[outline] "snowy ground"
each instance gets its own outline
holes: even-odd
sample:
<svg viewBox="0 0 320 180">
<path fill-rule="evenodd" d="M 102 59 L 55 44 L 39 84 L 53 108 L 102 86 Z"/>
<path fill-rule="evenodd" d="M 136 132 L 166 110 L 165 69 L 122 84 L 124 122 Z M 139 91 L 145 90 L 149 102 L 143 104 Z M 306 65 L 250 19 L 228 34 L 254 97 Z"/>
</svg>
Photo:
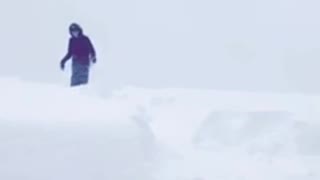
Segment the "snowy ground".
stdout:
<svg viewBox="0 0 320 180">
<path fill-rule="evenodd" d="M 275 179 L 314 180 L 320 178 L 318 168 L 320 164 L 320 124 L 318 120 L 320 116 L 320 97 L 309 95 L 205 91 L 194 89 L 169 89 L 153 90 L 128 87 L 108 95 L 90 88 L 75 89 L 25 82 L 15 79 L 1 79 L 0 100 L 0 179 L 12 180 L 29 179 L 35 180 L 52 179 L 67 180 L 71 179 L 84 180 L 90 179 L 101 180 L 109 179 L 128 180 L 210 180 L 214 179 L 225 180 L 240 180 Z"/>
<path fill-rule="evenodd" d="M 31 84 L 9 79 L 10 80 L 2 80 L 0 112 L 0 179 L 12 180 L 27 179 L 37 180 L 50 179 L 68 180 L 75 179 L 81 180 L 92 179 L 150 179 L 152 174 L 152 168 L 149 164 L 153 161 L 154 144 L 146 125 L 139 119 L 130 118 L 136 116 L 134 108 L 125 102 L 111 99 L 107 101 L 65 88 L 48 85 Z"/>
<path fill-rule="evenodd" d="M 318 120 L 320 100 L 317 96 L 294 94 L 242 93 L 244 92 L 221 92 L 213 91 L 172 89 L 162 90 L 147 90 L 130 88 L 124 91 L 130 101 L 140 101 L 151 120 L 151 126 L 157 140 L 174 152 L 164 160 L 158 174 L 157 179 L 205 180 L 218 179 L 225 180 L 242 179 L 246 180 L 263 179 L 318 179 L 320 175 L 318 169 L 320 162 L 320 125 Z"/>
</svg>

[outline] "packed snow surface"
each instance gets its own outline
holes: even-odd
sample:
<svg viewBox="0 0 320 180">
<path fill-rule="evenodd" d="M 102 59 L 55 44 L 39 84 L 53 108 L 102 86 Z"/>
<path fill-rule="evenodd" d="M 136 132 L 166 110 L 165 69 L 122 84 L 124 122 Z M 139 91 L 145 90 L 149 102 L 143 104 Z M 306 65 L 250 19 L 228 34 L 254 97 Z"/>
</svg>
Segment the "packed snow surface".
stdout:
<svg viewBox="0 0 320 180">
<path fill-rule="evenodd" d="M 315 95 L 262 93 L 216 91 L 195 89 L 148 89 L 128 87 L 107 94 L 92 87 L 73 88 L 28 82 L 15 79 L 1 78 L 0 95 L 0 179 L 11 180 L 29 179 L 36 180 L 68 180 L 72 179 L 83 180 L 93 179 L 98 180 L 114 179 L 121 180 L 224 180 L 285 180 L 315 180 L 320 178 L 320 124 L 318 119 L 320 115 L 320 97 Z"/>
</svg>

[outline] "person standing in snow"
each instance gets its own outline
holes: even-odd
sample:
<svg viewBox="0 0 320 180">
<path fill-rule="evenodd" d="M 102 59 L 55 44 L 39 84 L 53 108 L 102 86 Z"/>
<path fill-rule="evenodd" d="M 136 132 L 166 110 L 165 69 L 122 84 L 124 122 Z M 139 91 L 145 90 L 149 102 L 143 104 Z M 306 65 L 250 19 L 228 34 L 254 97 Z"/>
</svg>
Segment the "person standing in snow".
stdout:
<svg viewBox="0 0 320 180">
<path fill-rule="evenodd" d="M 72 66 L 71 87 L 75 86 L 84 85 L 88 84 L 90 64 L 92 63 L 96 63 L 96 54 L 95 49 L 91 41 L 87 36 L 83 34 L 83 30 L 79 24 L 73 23 L 69 26 L 69 30 L 71 37 L 69 40 L 68 51 L 64 58 L 60 61 L 60 66 L 63 71 L 65 67 L 65 64 L 68 60 L 72 58 Z"/>
</svg>

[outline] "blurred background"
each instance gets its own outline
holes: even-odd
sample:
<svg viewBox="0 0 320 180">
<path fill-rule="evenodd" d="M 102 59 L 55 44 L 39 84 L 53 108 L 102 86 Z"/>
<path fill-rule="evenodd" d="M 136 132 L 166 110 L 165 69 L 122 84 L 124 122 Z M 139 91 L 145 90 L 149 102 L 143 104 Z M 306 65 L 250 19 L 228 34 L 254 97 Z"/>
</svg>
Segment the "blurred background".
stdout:
<svg viewBox="0 0 320 180">
<path fill-rule="evenodd" d="M 2 0 L 0 4 L 0 19 L 1 23 L 0 34 L 1 63 L 0 76 L 13 76 L 23 79 L 39 82 L 61 84 L 70 80 L 68 72 L 61 72 L 59 68 L 59 61 L 65 55 L 69 36 L 68 27 L 70 23 L 77 22 L 81 24 L 85 32 L 92 40 L 96 46 L 98 62 L 92 69 L 92 83 L 108 89 L 118 88 L 124 86 L 134 86 L 146 88 L 193 88 L 227 90 L 289 92 L 320 93 L 320 85 L 318 81 L 320 74 L 320 31 L 319 10 L 320 2 L 315 0 L 273 0 L 265 1 L 245 0 L 241 1 L 233 0 L 218 1 L 214 0 L 164 0 L 160 1 L 148 0 L 119 0 L 115 1 L 105 0 L 12 0 L 8 1 Z"/>
</svg>

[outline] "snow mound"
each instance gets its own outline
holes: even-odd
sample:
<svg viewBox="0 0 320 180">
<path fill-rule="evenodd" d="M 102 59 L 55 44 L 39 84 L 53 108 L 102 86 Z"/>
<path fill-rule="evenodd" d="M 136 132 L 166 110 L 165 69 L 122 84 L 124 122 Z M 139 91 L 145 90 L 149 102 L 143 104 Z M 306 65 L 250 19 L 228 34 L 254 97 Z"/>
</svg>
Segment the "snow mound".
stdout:
<svg viewBox="0 0 320 180">
<path fill-rule="evenodd" d="M 150 118 L 150 124 L 156 139 L 163 144 L 166 149 L 157 171 L 157 180 L 210 180 L 214 179 L 225 180 L 241 179 L 248 180 L 268 180 L 272 179 L 277 180 L 289 179 L 300 180 L 314 180 L 319 179 L 320 153 L 319 133 L 320 125 L 318 121 L 320 114 L 320 101 L 319 96 L 294 93 L 260 93 L 238 92 L 174 89 L 153 90 L 134 88 L 126 88 L 117 94 L 122 97 L 141 106 Z"/>
<path fill-rule="evenodd" d="M 26 82 L 15 79 L 0 79 L 3 88 L 0 89 L 0 179 L 12 180 L 25 179 L 52 179 L 67 180 L 72 179 L 85 180 L 89 179 L 148 180 L 209 180 L 214 179 L 227 180 L 234 179 L 257 180 L 281 180 L 285 179 L 302 180 L 319 180 L 320 152 L 319 134 L 320 125 L 317 120 L 320 115 L 320 98 L 316 96 L 297 94 L 282 94 L 227 92 L 196 90 L 172 89 L 153 90 L 129 87 L 113 92 L 111 96 L 103 98 L 93 87 L 72 88 Z"/>
<path fill-rule="evenodd" d="M 152 133 L 149 128 L 144 122 L 144 116 L 140 115 L 136 108 L 118 100 L 110 99 L 106 100 L 90 95 L 82 94 L 82 90 L 32 83 L 23 82 L 13 79 L 1 79 L 0 104 L 0 179 L 12 180 L 25 179 L 41 180 L 48 179 L 68 180 L 72 179 L 83 180 L 94 179 L 98 180 L 113 179 L 125 180 L 130 179 L 150 179 L 152 172 L 152 161 L 155 150 Z"/>
</svg>

